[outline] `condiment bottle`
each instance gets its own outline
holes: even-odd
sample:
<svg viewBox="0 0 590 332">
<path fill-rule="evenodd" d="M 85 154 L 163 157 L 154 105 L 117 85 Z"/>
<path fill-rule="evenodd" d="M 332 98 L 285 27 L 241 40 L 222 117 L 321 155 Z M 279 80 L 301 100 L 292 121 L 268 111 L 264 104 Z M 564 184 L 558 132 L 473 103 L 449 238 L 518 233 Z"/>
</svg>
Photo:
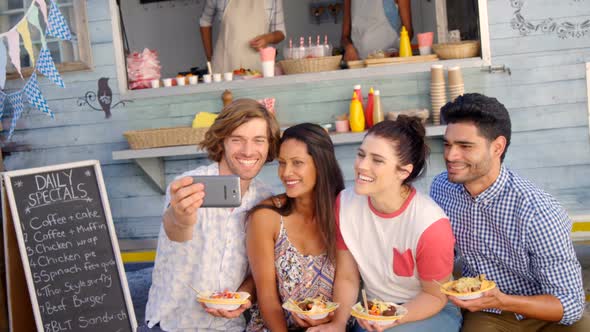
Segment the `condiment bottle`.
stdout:
<svg viewBox="0 0 590 332">
<path fill-rule="evenodd" d="M 365 122 L 362 105 L 358 98 L 357 94 L 353 92 L 353 94 L 349 109 L 349 119 L 350 127 L 352 132 L 360 132 L 364 131 L 365 127 Z"/>
<path fill-rule="evenodd" d="M 365 110 L 366 127 L 370 129 L 373 125 L 373 120 L 374 100 L 374 91 L 372 87 L 371 87 L 369 92 L 368 95 L 367 104 Z"/>
<path fill-rule="evenodd" d="M 357 84 L 358 85 L 354 85 L 353 89 L 354 89 L 355 94 L 357 94 L 358 99 L 360 102 L 362 106 L 363 104 L 363 96 L 361 88 L 361 85 Z"/>
<path fill-rule="evenodd" d="M 408 57 L 412 56 L 412 51 L 408 32 L 405 27 L 406 26 L 402 26 L 400 38 L 400 49 L 399 53 L 400 57 Z"/>
<path fill-rule="evenodd" d="M 233 95 L 231 91 L 226 89 L 223 93 L 221 98 L 222 98 L 223 105 L 224 107 L 233 101 Z"/>
<path fill-rule="evenodd" d="M 324 55 L 327 56 L 332 56 L 332 47 L 328 42 L 328 37 L 326 34 L 324 37 Z"/>
<path fill-rule="evenodd" d="M 375 125 L 380 122 L 384 121 L 384 114 L 382 108 L 380 97 L 380 93 L 379 89 L 374 91 L 373 104 L 373 125 Z"/>
</svg>

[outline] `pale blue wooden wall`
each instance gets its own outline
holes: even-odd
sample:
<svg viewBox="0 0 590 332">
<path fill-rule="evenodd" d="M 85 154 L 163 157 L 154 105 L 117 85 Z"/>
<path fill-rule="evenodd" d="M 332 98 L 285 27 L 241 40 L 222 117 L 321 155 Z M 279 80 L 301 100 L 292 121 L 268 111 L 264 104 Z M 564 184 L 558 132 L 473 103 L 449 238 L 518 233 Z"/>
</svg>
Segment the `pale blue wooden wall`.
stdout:
<svg viewBox="0 0 590 332">
<path fill-rule="evenodd" d="M 586 103 L 585 62 L 590 60 L 590 36 L 561 40 L 556 35 L 535 32 L 523 37 L 509 25 L 514 9 L 508 0 L 488 1 L 493 63 L 509 66 L 513 75 L 484 73 L 477 69 L 465 70 L 466 90 L 497 97 L 511 112 L 514 132 L 506 163 L 557 197 L 571 213 L 588 213 L 590 209 L 590 147 Z M 164 197 L 153 188 L 140 169 L 131 162 L 112 160 L 112 151 L 127 149 L 127 144 L 122 135 L 125 130 L 187 125 L 197 111 L 218 111 L 221 105 L 220 92 L 165 98 L 143 99 L 114 110 L 112 118 L 107 120 L 103 113 L 77 106 L 77 99 L 90 90 L 96 90 L 98 77 L 110 77 L 115 103 L 120 97 L 117 93 L 115 64 L 108 6 L 104 0 L 88 0 L 89 23 L 95 67 L 93 71 L 63 74 L 68 88 L 63 90 L 42 80 L 42 89 L 56 115 L 54 121 L 36 111 L 26 111 L 12 140 L 20 145 L 29 144 L 33 151 L 13 153 L 4 160 L 9 170 L 97 158 L 101 163 L 119 238 L 149 238 L 157 235 Z M 234 97 L 276 97 L 279 120 L 283 123 L 332 121 L 335 114 L 346 112 L 353 84 L 361 83 L 364 87 L 373 86 L 380 88 L 387 110 L 429 107 L 428 87 L 429 73 L 417 73 L 384 78 L 325 82 L 268 88 L 234 90 Z M 560 6 L 569 0 L 558 1 L 529 1 L 528 15 L 538 23 L 542 18 L 551 17 L 577 22 L 590 18 L 590 4 L 586 1 L 572 1 L 575 7 Z M 432 177 L 443 170 L 441 140 L 431 140 L 432 152 L 428 175 L 417 184 L 420 190 L 427 190 Z M 177 174 L 206 163 L 204 159 L 169 158 L 166 162 L 166 173 L 168 182 Z M 357 145 L 337 146 L 337 155 L 348 182 L 352 181 L 352 165 Z M 276 166 L 271 164 L 262 171 L 261 178 L 280 189 L 276 176 Z M 9 86 L 18 87 L 20 82 L 11 82 Z M 586 11 L 578 9 L 584 2 Z"/>
</svg>

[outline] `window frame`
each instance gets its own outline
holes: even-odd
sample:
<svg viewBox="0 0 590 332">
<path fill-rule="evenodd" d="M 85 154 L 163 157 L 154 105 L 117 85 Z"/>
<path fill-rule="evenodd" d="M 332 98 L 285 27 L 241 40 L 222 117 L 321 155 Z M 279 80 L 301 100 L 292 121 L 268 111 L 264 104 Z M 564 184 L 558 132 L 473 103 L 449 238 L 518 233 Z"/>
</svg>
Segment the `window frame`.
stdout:
<svg viewBox="0 0 590 332">
<path fill-rule="evenodd" d="M 478 0 L 480 34 L 481 56 L 476 58 L 472 58 L 448 60 L 441 60 L 430 62 L 401 64 L 393 66 L 386 66 L 371 68 L 365 68 L 293 75 L 278 76 L 271 79 L 250 80 L 245 82 L 237 81 L 208 84 L 189 85 L 182 87 L 132 90 L 128 88 L 128 82 L 119 12 L 117 7 L 116 0 L 109 0 L 113 37 L 113 45 L 115 56 L 117 78 L 120 95 L 133 99 L 175 96 L 221 91 L 228 89 L 236 90 L 245 89 L 253 89 L 263 87 L 275 87 L 281 85 L 288 85 L 355 78 L 369 78 L 387 76 L 406 73 L 429 72 L 431 64 L 441 64 L 447 66 L 459 65 L 465 68 L 486 67 L 491 65 L 491 56 L 487 0 Z M 437 17 L 446 13 L 446 0 L 435 0 L 436 12 Z M 437 19 L 437 36 L 441 35 L 440 31 L 447 28 L 447 17 L 439 23 Z"/>
<path fill-rule="evenodd" d="M 93 63 L 92 52 L 88 28 L 87 7 L 87 0 L 73 0 L 72 5 L 76 29 L 77 43 L 78 43 L 77 48 L 79 55 L 79 60 L 75 61 L 55 63 L 57 69 L 60 73 L 78 71 L 88 71 L 93 69 Z M 21 68 L 22 77 L 30 77 L 36 68 L 31 66 Z M 6 76 L 7 80 L 11 80 L 20 78 L 19 72 L 13 71 L 11 72 L 7 72 Z M 72 25 L 72 22 L 67 22 L 71 25 Z"/>
</svg>

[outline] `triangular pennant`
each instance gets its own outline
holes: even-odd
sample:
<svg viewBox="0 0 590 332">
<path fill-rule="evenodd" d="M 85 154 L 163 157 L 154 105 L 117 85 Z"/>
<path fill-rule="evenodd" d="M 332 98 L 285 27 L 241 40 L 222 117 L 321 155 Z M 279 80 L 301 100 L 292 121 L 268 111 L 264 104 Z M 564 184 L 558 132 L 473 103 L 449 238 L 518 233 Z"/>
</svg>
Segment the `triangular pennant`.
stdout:
<svg viewBox="0 0 590 332">
<path fill-rule="evenodd" d="M 6 94 L 1 91 L 0 92 L 0 118 L 1 120 L 4 110 L 4 102 L 6 98 Z"/>
<path fill-rule="evenodd" d="M 48 48 L 43 48 L 40 53 L 37 63 L 36 68 L 39 72 L 52 81 L 63 88 L 65 85 L 55 65 L 50 52 Z"/>
<path fill-rule="evenodd" d="M 20 42 L 19 33 L 15 29 L 11 29 L 6 35 L 6 39 L 8 43 L 8 52 L 12 63 L 16 69 L 18 73 L 22 76 L 21 70 L 20 55 Z"/>
<path fill-rule="evenodd" d="M 52 0 L 48 20 L 47 35 L 62 39 L 63 40 L 71 40 L 72 36 L 66 21 L 56 4 L 53 0 Z"/>
<path fill-rule="evenodd" d="M 42 48 L 46 48 L 47 44 L 44 31 L 42 30 L 41 25 L 39 19 L 39 11 L 36 6 L 31 6 L 31 9 L 28 11 L 27 16 L 28 21 L 39 30 L 39 35 L 41 40 L 42 46 Z"/>
<path fill-rule="evenodd" d="M 48 17 L 47 6 L 45 0 L 36 0 L 34 1 L 38 4 L 41 11 L 44 17 L 46 26 L 48 23 Z"/>
<path fill-rule="evenodd" d="M 45 99 L 42 95 L 37 80 L 37 74 L 33 73 L 30 78 L 28 83 L 25 85 L 24 92 L 27 97 L 28 102 L 36 108 L 41 111 L 51 116 L 51 118 L 54 118 L 54 114 L 49 108 Z"/>
<path fill-rule="evenodd" d="M 32 42 L 29 27 L 27 19 L 23 19 L 17 26 L 17 30 L 20 34 L 23 40 L 24 46 L 26 50 L 28 53 L 30 59 L 30 63 L 33 64 L 35 63 L 35 58 L 33 50 Z"/>
<path fill-rule="evenodd" d="M 22 91 L 17 92 L 13 93 L 7 95 L 8 99 L 13 111 L 12 116 L 10 128 L 8 136 L 9 140 L 15 129 L 18 120 L 21 116 L 24 109 Z"/>
<path fill-rule="evenodd" d="M 6 78 L 7 53 L 3 40 L 3 38 L 0 38 L 0 89 L 4 89 Z"/>
</svg>

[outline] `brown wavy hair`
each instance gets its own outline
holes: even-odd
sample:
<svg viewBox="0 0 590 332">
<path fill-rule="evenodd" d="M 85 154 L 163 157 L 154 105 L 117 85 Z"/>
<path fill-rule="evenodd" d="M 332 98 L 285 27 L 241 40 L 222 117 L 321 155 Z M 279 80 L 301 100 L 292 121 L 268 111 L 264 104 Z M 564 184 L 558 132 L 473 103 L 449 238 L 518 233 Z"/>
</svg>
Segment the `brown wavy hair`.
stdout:
<svg viewBox="0 0 590 332">
<path fill-rule="evenodd" d="M 219 114 L 213 124 L 206 133 L 204 140 L 199 143 L 199 147 L 207 151 L 209 159 L 217 162 L 221 161 L 224 151 L 223 143 L 225 138 L 231 135 L 235 129 L 253 119 L 260 118 L 266 121 L 267 125 L 267 136 L 269 144 L 269 149 L 267 158 L 267 162 L 274 160 L 277 156 L 280 137 L 280 132 L 279 125 L 274 115 L 268 112 L 266 108 L 255 100 L 243 98 L 245 99 L 238 99 L 225 106 Z"/>
</svg>

